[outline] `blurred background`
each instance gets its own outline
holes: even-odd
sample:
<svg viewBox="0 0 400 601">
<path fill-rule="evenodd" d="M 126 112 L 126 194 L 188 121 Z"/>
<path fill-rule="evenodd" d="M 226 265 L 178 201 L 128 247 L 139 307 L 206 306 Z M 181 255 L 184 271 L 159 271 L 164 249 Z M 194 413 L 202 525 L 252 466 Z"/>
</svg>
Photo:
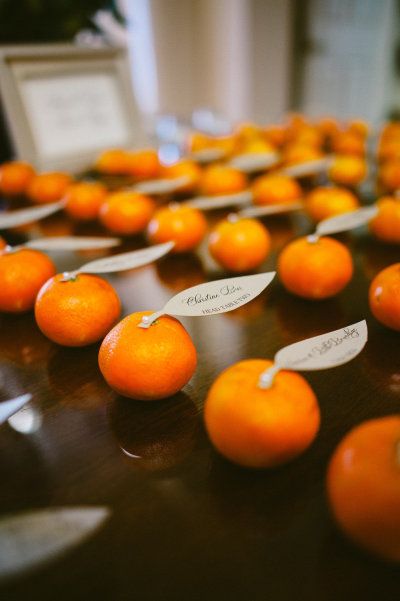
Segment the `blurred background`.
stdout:
<svg viewBox="0 0 400 601">
<path fill-rule="evenodd" d="M 246 120 L 263 124 L 280 122 L 288 111 L 299 111 L 312 118 L 330 115 L 346 119 L 357 117 L 375 124 L 400 113 L 400 87 L 399 2 L 395 0 L 243 0 L 131 0 L 108 2 L 100 0 L 0 0 L 0 44 L 68 42 L 94 47 L 106 44 L 126 46 L 129 56 L 134 94 L 149 135 L 159 139 L 177 136 L 177 126 L 186 123 L 210 133 L 223 134 L 235 123 Z M 3 126 L 1 160 L 11 153 Z"/>
</svg>

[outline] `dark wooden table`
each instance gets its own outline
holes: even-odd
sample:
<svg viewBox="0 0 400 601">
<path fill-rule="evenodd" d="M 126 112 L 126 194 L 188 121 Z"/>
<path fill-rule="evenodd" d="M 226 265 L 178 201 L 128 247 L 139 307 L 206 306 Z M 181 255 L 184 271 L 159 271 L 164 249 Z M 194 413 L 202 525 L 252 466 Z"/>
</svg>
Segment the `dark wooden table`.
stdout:
<svg viewBox="0 0 400 601">
<path fill-rule="evenodd" d="M 330 454 L 345 433 L 362 420 L 400 411 L 400 336 L 375 322 L 368 308 L 367 293 L 370 280 L 378 270 L 400 259 L 399 248 L 380 245 L 363 230 L 340 237 L 352 250 L 356 267 L 354 279 L 343 293 L 334 299 L 313 303 L 290 296 L 276 280 L 257 300 L 227 315 L 182 320 L 196 343 L 199 359 L 197 372 L 187 387 L 174 398 L 147 404 L 118 397 L 104 383 L 97 366 L 98 345 L 80 349 L 66 349 L 53 344 L 40 334 L 31 315 L 1 317 L 0 367 L 1 401 L 28 391 L 34 395 L 31 405 L 42 424 L 34 432 L 20 433 L 7 424 L 0 427 L 0 514 L 48 507 L 102 505 L 111 508 L 111 517 L 94 536 L 56 561 L 0 586 L 1 600 L 66 600 L 211 601 L 224 599 L 254 601 L 311 600 L 394 601 L 400 594 L 400 569 L 377 560 L 350 545 L 339 533 L 329 515 L 324 489 L 325 473 Z M 247 471 L 225 461 L 211 447 L 202 423 L 202 408 L 209 386 L 222 369 L 239 360 L 254 357 L 271 358 L 283 345 L 367 318 L 370 338 L 364 351 L 348 365 L 305 375 L 318 396 L 322 414 L 322 428 L 313 446 L 295 462 L 271 471 Z M 157 309 L 178 290 L 211 279 L 226 277 L 201 250 L 197 255 L 169 256 L 152 265 L 109 278 L 120 294 L 126 314 L 138 310 Z M 273 235 L 274 251 L 260 271 L 274 268 L 277 250 L 293 237 L 311 230 L 309 222 L 299 214 L 265 220 Z M 87 259 L 77 254 L 57 254 L 59 270 L 76 267 Z M 69 231 L 72 226 L 58 217 L 46 219 L 47 233 Z M 137 239 L 125 244 L 124 249 L 143 246 L 143 240 Z"/>
</svg>

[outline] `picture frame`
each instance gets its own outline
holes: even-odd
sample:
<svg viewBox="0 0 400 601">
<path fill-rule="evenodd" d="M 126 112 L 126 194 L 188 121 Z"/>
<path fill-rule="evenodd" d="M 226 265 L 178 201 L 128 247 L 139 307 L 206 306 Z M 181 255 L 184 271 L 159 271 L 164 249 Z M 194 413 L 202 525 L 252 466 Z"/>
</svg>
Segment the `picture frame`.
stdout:
<svg viewBox="0 0 400 601">
<path fill-rule="evenodd" d="M 122 48 L 109 47 L 91 48 L 69 44 L 48 44 L 44 45 L 8 46 L 0 47 L 0 90 L 4 114 L 15 158 L 31 162 L 39 171 L 66 170 L 76 173 L 87 170 L 101 151 L 107 148 L 136 148 L 146 146 L 146 140 L 142 120 L 134 98 L 126 51 Z"/>
</svg>

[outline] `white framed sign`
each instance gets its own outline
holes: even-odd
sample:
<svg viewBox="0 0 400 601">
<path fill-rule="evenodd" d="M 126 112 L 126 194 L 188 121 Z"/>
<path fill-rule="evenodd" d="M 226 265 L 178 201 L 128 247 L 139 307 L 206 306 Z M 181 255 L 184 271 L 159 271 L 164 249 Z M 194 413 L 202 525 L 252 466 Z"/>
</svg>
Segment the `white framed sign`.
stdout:
<svg viewBox="0 0 400 601">
<path fill-rule="evenodd" d="M 65 169 L 73 172 L 82 171 L 91 165 L 101 150 L 114 147 L 135 148 L 147 145 L 140 117 L 132 91 L 130 75 L 124 49 L 107 47 L 101 48 L 88 48 L 71 45 L 50 44 L 38 46 L 0 47 L 0 88 L 5 115 L 16 157 L 31 162 L 40 170 Z"/>
</svg>

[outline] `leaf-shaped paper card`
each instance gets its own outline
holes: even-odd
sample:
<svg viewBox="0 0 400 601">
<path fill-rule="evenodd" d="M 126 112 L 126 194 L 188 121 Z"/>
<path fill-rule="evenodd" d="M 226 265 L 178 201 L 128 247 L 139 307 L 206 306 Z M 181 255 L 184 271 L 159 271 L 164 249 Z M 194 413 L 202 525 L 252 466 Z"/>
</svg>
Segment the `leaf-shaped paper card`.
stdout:
<svg viewBox="0 0 400 601">
<path fill-rule="evenodd" d="M 196 197 L 185 202 L 185 205 L 203 210 L 212 210 L 231 206 L 244 205 L 250 203 L 252 200 L 252 195 L 251 191 L 247 190 L 237 193 L 224 195 L 210 196 L 202 196 Z"/>
<path fill-rule="evenodd" d="M 304 370 L 316 370 L 336 367 L 348 362 L 358 355 L 364 347 L 367 341 L 368 335 L 367 322 L 364 320 L 340 329 L 333 331 L 292 344 L 280 350 L 275 356 L 275 363 L 279 368 L 286 369 L 303 371 Z"/>
<path fill-rule="evenodd" d="M 191 153 L 189 159 L 204 164 L 215 161 L 223 159 L 226 154 L 225 150 L 221 148 L 216 147 L 214 148 L 206 148 Z"/>
<path fill-rule="evenodd" d="M 353 229 L 367 223 L 376 216 L 378 209 L 376 205 L 372 206 L 366 207 L 353 211 L 341 214 L 324 220 L 319 223 L 316 228 L 316 235 L 318 236 L 329 235 Z"/>
<path fill-rule="evenodd" d="M 287 166 L 282 169 L 281 173 L 290 177 L 305 177 L 318 174 L 323 173 L 328 170 L 331 165 L 333 161 L 333 157 L 324 157 L 324 158 L 305 162 Z"/>
<path fill-rule="evenodd" d="M 6 401 L 0 403 L 0 424 L 4 423 L 9 418 L 18 411 L 31 400 L 32 397 L 31 394 L 25 394 Z"/>
<path fill-rule="evenodd" d="M 119 254 L 109 257 L 92 261 L 80 267 L 75 273 L 108 273 L 136 268 L 147 264 L 154 261 L 168 253 L 174 246 L 174 242 L 165 243 L 134 251 Z"/>
<path fill-rule="evenodd" d="M 155 195 L 172 193 L 178 190 L 191 182 L 191 178 L 188 176 L 182 176 L 177 178 L 161 179 L 144 181 L 136 185 L 131 189 L 142 194 Z"/>
<path fill-rule="evenodd" d="M 109 516 L 110 512 L 107 507 L 66 507 L 64 508 L 51 508 L 6 516 L 0 520 L 0 580 L 19 575 L 56 559 L 72 548 L 80 544 L 97 530 Z"/>
<path fill-rule="evenodd" d="M 22 246 L 45 251 L 61 251 L 98 249 L 114 247 L 120 244 L 121 240 L 117 238 L 93 237 L 67 236 L 62 236 L 58 237 L 47 237 L 29 241 Z"/>
<path fill-rule="evenodd" d="M 268 272 L 254 275 L 233 277 L 209 282 L 188 288 L 171 298 L 161 310 L 149 316 L 143 317 L 140 327 L 147 328 L 160 316 L 166 314 L 178 316 L 199 316 L 214 315 L 228 312 L 248 303 L 262 292 L 268 286 L 275 276 L 275 272 Z"/>
<path fill-rule="evenodd" d="M 252 153 L 250 152 L 237 155 L 231 159 L 228 165 L 245 173 L 251 173 L 270 168 L 275 165 L 281 160 L 278 154 L 273 152 L 268 152 Z"/>
<path fill-rule="evenodd" d="M 6 229 L 19 226 L 42 219 L 64 208 L 65 204 L 63 200 L 43 206 L 40 206 L 31 208 L 21 209 L 9 212 L 4 212 L 0 213 L 0 229 Z"/>
<path fill-rule="evenodd" d="M 238 212 L 238 217 L 259 217 L 277 214 L 281 214 L 289 212 L 303 209 L 303 204 L 300 202 L 293 202 L 289 203 L 285 203 L 273 205 L 257 206 L 246 207 Z"/>
</svg>

